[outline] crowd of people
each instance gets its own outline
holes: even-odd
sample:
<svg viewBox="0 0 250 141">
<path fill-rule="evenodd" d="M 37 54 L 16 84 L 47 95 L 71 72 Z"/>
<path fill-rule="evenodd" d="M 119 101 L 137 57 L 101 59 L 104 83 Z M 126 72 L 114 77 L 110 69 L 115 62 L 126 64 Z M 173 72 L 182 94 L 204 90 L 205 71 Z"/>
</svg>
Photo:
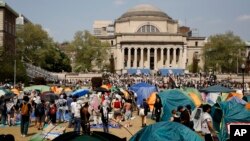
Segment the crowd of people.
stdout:
<svg viewBox="0 0 250 141">
<path fill-rule="evenodd" d="M 129 91 L 128 88 L 135 83 L 144 82 L 154 85 L 159 89 L 163 89 L 174 88 L 184 86 L 194 87 L 198 88 L 200 86 L 205 87 L 209 84 L 209 80 L 201 82 L 187 79 L 183 77 L 167 77 L 143 76 L 128 76 L 110 75 L 107 80 L 112 86 L 121 87 L 125 90 L 127 90 L 130 95 L 127 97 L 118 93 L 112 93 L 109 91 L 98 92 L 93 89 L 91 94 L 87 94 L 86 96 L 80 97 L 69 95 L 63 92 L 59 95 L 59 99 L 53 99 L 46 101 L 41 98 L 41 92 L 34 90 L 23 94 L 23 98 L 20 99 L 16 96 L 12 98 L 6 99 L 0 104 L 1 118 L 1 125 L 15 126 L 17 120 L 20 120 L 21 135 L 24 137 L 27 136 L 29 126 L 32 122 L 32 117 L 36 117 L 34 124 L 37 130 L 42 130 L 46 124 L 52 124 L 56 126 L 58 124 L 67 122 L 69 128 L 73 128 L 72 130 L 80 134 L 80 133 L 89 134 L 91 126 L 102 125 L 104 132 L 109 132 L 109 125 L 122 126 L 128 128 L 132 126 L 131 121 L 138 114 L 141 118 L 141 126 L 143 127 L 147 126 L 147 120 L 149 113 L 153 116 L 150 117 L 159 123 L 163 110 L 163 106 L 160 98 L 157 97 L 154 105 L 154 109 L 151 111 L 147 102 L 147 99 L 143 99 L 142 104 L 136 104 L 137 96 L 133 91 Z M 190 105 L 181 105 L 172 110 L 172 116 L 169 121 L 178 122 L 193 130 L 193 123 L 194 115 L 198 113 L 192 113 Z M 203 112 L 200 112 L 200 119 L 202 124 L 202 130 L 205 135 L 206 140 L 210 140 L 210 135 L 216 135 L 215 131 L 212 127 L 212 119 L 209 113 L 211 108 L 207 105 L 202 105 Z M 81 83 L 78 83 L 73 89 L 80 88 Z M 65 117 L 69 114 L 69 118 Z"/>
</svg>

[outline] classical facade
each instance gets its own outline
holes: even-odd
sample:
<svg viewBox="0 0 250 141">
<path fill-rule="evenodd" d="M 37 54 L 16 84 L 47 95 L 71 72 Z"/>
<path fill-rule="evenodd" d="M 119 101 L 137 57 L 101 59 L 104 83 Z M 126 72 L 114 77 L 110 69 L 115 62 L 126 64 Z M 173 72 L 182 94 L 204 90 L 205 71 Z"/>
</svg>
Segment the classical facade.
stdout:
<svg viewBox="0 0 250 141">
<path fill-rule="evenodd" d="M 170 72 L 170 69 L 174 73 L 182 73 L 186 70 L 188 66 L 192 65 L 195 59 L 199 66 L 202 67 L 203 63 L 201 56 L 202 48 L 204 45 L 205 37 L 192 36 L 192 31 L 187 27 L 180 27 L 177 20 L 175 20 L 159 9 L 151 5 L 143 4 L 130 9 L 112 23 L 106 21 L 107 25 L 100 26 L 103 21 L 95 21 L 94 26 L 94 33 L 100 40 L 110 42 L 111 46 L 111 55 L 114 59 L 115 65 L 115 70 L 119 73 L 134 73 L 141 72 L 148 73 L 151 71 L 160 71 L 165 74 Z"/>
</svg>

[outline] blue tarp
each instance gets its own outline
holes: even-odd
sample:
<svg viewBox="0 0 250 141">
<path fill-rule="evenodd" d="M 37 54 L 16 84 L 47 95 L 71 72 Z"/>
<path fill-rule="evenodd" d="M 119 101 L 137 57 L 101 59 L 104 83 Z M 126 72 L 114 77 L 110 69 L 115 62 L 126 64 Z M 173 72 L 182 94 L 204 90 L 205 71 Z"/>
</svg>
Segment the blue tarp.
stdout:
<svg viewBox="0 0 250 141">
<path fill-rule="evenodd" d="M 132 137 L 130 140 L 131 141 L 203 141 L 203 140 L 198 134 L 187 127 L 179 123 L 175 122 L 163 121 L 165 122 L 159 122 L 148 126 L 142 129 L 133 136 Z"/>
<path fill-rule="evenodd" d="M 140 105 L 142 104 L 143 100 L 143 99 L 147 99 L 152 93 L 157 91 L 156 87 L 147 83 L 138 83 L 133 85 L 129 88 L 129 89 L 133 91 L 137 94 L 137 104 Z"/>
<path fill-rule="evenodd" d="M 150 69 L 129 69 L 128 68 L 127 73 L 131 75 L 136 74 L 140 74 L 138 73 L 143 74 L 150 74 Z"/>
<path fill-rule="evenodd" d="M 161 120 L 164 121 L 168 121 L 172 115 L 171 112 L 174 109 L 178 110 L 177 109 L 178 106 L 184 106 L 184 107 L 189 104 L 194 110 L 195 106 L 192 100 L 179 89 L 173 89 L 171 90 L 167 90 L 159 93 L 159 95 L 161 99 L 163 107 L 163 114 Z"/>
<path fill-rule="evenodd" d="M 162 76 L 166 76 L 170 74 L 179 75 L 185 74 L 184 73 L 184 69 L 159 69 L 160 72 Z"/>
<path fill-rule="evenodd" d="M 250 110 L 248 110 L 245 108 L 245 104 L 242 104 L 242 102 L 240 102 L 235 98 L 231 99 L 231 100 L 219 103 L 221 109 L 223 114 L 222 122 L 220 131 L 219 135 L 220 141 L 225 141 L 230 138 L 227 132 L 227 124 L 233 122 L 250 122 Z"/>
</svg>

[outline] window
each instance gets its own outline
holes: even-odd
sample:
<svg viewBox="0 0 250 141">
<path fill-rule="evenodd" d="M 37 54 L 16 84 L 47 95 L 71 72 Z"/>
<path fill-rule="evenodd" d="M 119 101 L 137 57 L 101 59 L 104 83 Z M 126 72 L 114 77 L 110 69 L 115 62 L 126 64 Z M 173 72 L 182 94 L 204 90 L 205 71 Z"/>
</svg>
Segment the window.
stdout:
<svg viewBox="0 0 250 141">
<path fill-rule="evenodd" d="M 196 40 L 195 44 L 196 48 L 198 46 L 198 42 Z"/>
<path fill-rule="evenodd" d="M 152 25 L 145 25 L 141 27 L 136 31 L 140 33 L 154 32 L 159 32 L 159 29 L 156 27 Z"/>
</svg>

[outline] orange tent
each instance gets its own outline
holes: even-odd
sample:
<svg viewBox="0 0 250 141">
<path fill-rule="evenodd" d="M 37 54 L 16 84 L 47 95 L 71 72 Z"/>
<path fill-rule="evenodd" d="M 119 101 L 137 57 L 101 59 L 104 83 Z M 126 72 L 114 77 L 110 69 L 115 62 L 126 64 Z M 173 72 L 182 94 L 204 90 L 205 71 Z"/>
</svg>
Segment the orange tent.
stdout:
<svg viewBox="0 0 250 141">
<path fill-rule="evenodd" d="M 107 85 L 103 85 L 100 87 L 107 89 L 105 90 L 109 90 L 109 86 Z"/>
<path fill-rule="evenodd" d="M 153 110 L 156 99 L 156 94 L 158 93 L 154 92 L 149 96 L 149 99 L 148 97 L 147 102 L 149 106 L 151 111 Z"/>
<path fill-rule="evenodd" d="M 194 103 L 195 106 L 198 107 L 202 104 L 202 102 L 198 96 L 194 93 L 191 92 L 188 94 L 190 98 L 191 98 Z"/>
<path fill-rule="evenodd" d="M 228 94 L 228 95 L 226 99 L 226 101 L 233 97 L 234 96 L 240 99 L 244 98 L 243 97 L 243 94 L 235 93 L 232 93 Z"/>
<path fill-rule="evenodd" d="M 73 90 L 71 88 L 67 87 L 65 89 L 64 87 L 64 92 L 71 92 Z"/>
<path fill-rule="evenodd" d="M 21 94 L 20 93 L 20 91 L 18 89 L 14 88 L 10 90 L 12 91 L 10 92 L 12 92 L 17 95 Z"/>
</svg>

